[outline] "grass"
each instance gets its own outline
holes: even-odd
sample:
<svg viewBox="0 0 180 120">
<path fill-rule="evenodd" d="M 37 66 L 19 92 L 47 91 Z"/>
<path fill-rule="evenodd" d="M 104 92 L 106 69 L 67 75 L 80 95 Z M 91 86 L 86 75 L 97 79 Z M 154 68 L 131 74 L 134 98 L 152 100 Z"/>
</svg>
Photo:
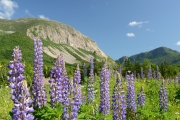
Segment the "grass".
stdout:
<svg viewBox="0 0 180 120">
<path fill-rule="evenodd" d="M 135 83 L 135 91 L 136 95 L 137 95 L 142 85 L 144 88 L 146 96 L 145 105 L 145 106 L 141 108 L 138 108 L 138 115 L 139 119 L 144 120 L 152 120 L 156 119 L 163 120 L 174 120 L 180 118 L 180 102 L 177 102 L 177 100 L 175 98 L 177 90 L 177 88 L 180 88 L 180 85 L 175 86 L 173 82 L 171 83 L 173 84 L 167 84 L 166 86 L 168 90 L 168 106 L 169 108 L 167 112 L 163 113 L 162 114 L 159 110 L 159 90 L 161 85 L 161 81 L 153 80 L 154 79 L 148 80 L 137 80 L 136 78 Z M 0 90 L 0 96 L 1 94 L 0 101 L 0 110 L 1 108 L 0 115 L 0 119 L 5 120 L 10 118 L 9 112 L 12 110 L 13 104 L 11 100 L 10 99 L 10 89 L 6 87 L 2 87 Z M 95 103 L 97 105 L 99 105 L 100 93 L 99 89 L 100 85 L 100 80 L 98 76 L 95 76 L 95 82 L 94 84 L 96 93 L 95 96 L 96 96 Z M 114 78 L 111 78 L 110 81 L 110 96 L 112 96 L 113 88 L 114 85 L 116 84 Z M 86 84 L 83 84 L 82 90 L 83 96 L 86 96 L 87 95 L 87 91 Z M 124 79 L 122 79 L 125 91 L 127 91 L 126 80 Z M 50 100 L 49 95 L 49 86 L 46 86 L 46 89 L 48 97 L 48 104 Z M 112 111 L 111 109 L 111 114 L 106 118 L 112 118 Z M 90 106 L 86 104 L 83 106 L 88 107 Z"/>
<path fill-rule="evenodd" d="M 10 99 L 11 95 L 10 93 L 10 89 L 7 85 L 7 87 L 1 87 L 0 90 L 0 97 L 1 95 L 0 100 L 0 120 L 10 120 L 11 118 L 9 114 L 9 113 L 12 109 L 13 107 L 13 103 Z"/>
</svg>

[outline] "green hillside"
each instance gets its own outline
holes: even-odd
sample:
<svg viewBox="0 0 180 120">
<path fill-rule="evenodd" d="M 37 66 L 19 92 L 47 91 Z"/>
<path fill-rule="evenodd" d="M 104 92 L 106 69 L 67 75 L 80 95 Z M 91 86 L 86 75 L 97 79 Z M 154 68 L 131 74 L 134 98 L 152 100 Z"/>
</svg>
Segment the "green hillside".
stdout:
<svg viewBox="0 0 180 120">
<path fill-rule="evenodd" d="M 166 47 L 161 47 L 157 48 L 148 52 L 145 52 L 138 54 L 128 57 L 131 62 L 138 62 L 142 63 L 144 59 L 145 58 L 151 59 L 150 60 L 151 62 L 155 64 L 159 64 L 166 60 L 167 63 L 170 64 L 175 64 L 180 63 L 180 52 L 176 51 Z M 125 55 L 124 57 L 122 57 L 119 59 L 120 63 L 124 63 L 123 62 L 126 57 Z"/>
</svg>

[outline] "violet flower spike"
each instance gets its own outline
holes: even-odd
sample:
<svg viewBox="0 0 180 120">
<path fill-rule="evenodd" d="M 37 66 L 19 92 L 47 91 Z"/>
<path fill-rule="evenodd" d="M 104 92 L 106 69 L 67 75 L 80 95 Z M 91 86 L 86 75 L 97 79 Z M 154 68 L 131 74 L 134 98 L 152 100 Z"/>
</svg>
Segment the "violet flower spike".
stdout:
<svg viewBox="0 0 180 120">
<path fill-rule="evenodd" d="M 121 78 L 119 73 L 117 73 L 118 77 L 117 76 L 116 84 L 115 84 L 113 93 L 112 100 L 113 104 L 112 102 L 113 116 L 113 120 L 125 120 L 126 118 L 126 101 L 125 92 L 122 85 Z"/>
<path fill-rule="evenodd" d="M 126 78 L 128 82 L 127 85 L 128 85 L 127 100 L 127 108 L 132 112 L 135 114 L 136 112 L 136 108 L 135 95 L 134 80 L 134 75 L 132 74 L 130 75 L 126 75 Z"/>
<path fill-rule="evenodd" d="M 164 80 L 163 80 L 159 93 L 160 97 L 159 95 L 160 99 L 160 110 L 164 112 L 166 112 L 168 109 L 168 92 L 165 86 Z"/>
<path fill-rule="evenodd" d="M 145 96 L 143 88 L 141 86 L 141 88 L 137 96 L 137 101 L 138 107 L 141 107 L 145 105 Z"/>
<path fill-rule="evenodd" d="M 36 39 L 35 37 L 34 42 L 34 74 L 33 78 L 32 93 L 34 102 L 34 106 L 35 108 L 39 108 L 46 104 L 47 102 L 47 100 L 45 88 L 43 84 L 43 56 L 42 41 L 40 39 Z"/>
<path fill-rule="evenodd" d="M 94 62 L 92 57 L 90 60 L 90 71 L 88 85 L 88 89 L 87 87 L 88 91 L 88 103 L 93 103 L 95 98 L 94 87 Z"/>
<path fill-rule="evenodd" d="M 74 77 L 72 81 L 71 79 L 68 86 L 69 86 L 69 96 L 68 94 L 69 107 L 68 107 L 66 116 L 65 120 L 68 118 L 68 119 L 77 120 L 78 114 L 79 108 L 80 110 L 80 106 L 82 103 L 81 88 L 80 82 L 81 80 L 80 69 L 79 71 L 79 66 L 78 64 L 74 73 Z"/>
<path fill-rule="evenodd" d="M 110 72 L 108 68 L 107 67 L 107 61 L 105 61 L 104 65 L 100 73 L 100 101 L 99 112 L 100 112 L 104 115 L 106 115 L 110 113 L 110 97 L 109 86 Z"/>
<path fill-rule="evenodd" d="M 11 90 L 10 94 L 12 94 L 11 99 L 14 103 L 14 106 L 12 110 L 13 117 L 12 115 L 12 120 L 23 119 L 33 120 L 34 118 L 34 116 L 30 114 L 34 111 L 32 107 L 30 107 L 32 102 L 31 98 L 30 100 L 30 95 L 28 90 L 26 80 L 25 82 L 23 81 L 24 77 L 23 75 L 24 71 L 24 65 L 20 62 L 22 58 L 21 50 L 19 50 L 19 47 L 15 47 L 14 50 L 12 57 L 13 57 L 13 61 L 10 61 L 9 66 L 8 66 L 10 69 L 8 73 L 9 73 L 8 81 L 10 82 L 9 87 L 13 90 Z"/>
<path fill-rule="evenodd" d="M 148 76 L 147 74 L 149 80 L 150 79 L 152 78 L 152 73 L 151 66 L 148 70 Z"/>
<path fill-rule="evenodd" d="M 81 83 L 81 76 L 79 66 L 79 64 L 77 64 L 76 71 L 75 69 L 73 83 L 74 89 L 74 93 L 75 97 L 74 95 L 75 99 L 79 100 L 78 101 L 78 105 L 79 103 L 78 108 L 79 110 L 81 103 L 82 105 L 82 97 L 81 86 L 80 81 Z"/>
<path fill-rule="evenodd" d="M 51 70 L 50 75 L 50 81 L 49 79 L 50 87 L 50 91 L 51 107 L 52 107 L 54 108 L 58 102 L 59 103 L 63 106 L 63 119 L 68 118 L 68 109 L 67 111 L 69 103 L 68 96 L 68 92 L 69 86 L 68 88 L 69 81 L 68 77 L 66 75 L 66 70 L 64 60 L 63 54 L 60 54 L 60 56 L 58 56 L 55 63 L 54 64 L 54 65 Z"/>
</svg>

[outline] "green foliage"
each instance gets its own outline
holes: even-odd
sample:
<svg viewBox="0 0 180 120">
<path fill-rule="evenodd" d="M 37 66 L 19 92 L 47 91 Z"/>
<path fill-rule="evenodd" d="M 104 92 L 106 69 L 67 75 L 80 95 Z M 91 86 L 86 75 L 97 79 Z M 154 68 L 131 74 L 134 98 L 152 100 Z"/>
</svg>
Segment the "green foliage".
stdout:
<svg viewBox="0 0 180 120">
<path fill-rule="evenodd" d="M 35 116 L 35 120 L 61 120 L 62 119 L 63 107 L 58 103 L 55 108 L 52 108 L 48 105 L 46 105 L 39 109 L 39 108 L 34 110 L 33 115 Z"/>
<path fill-rule="evenodd" d="M 10 117 L 9 113 L 12 109 L 13 108 L 13 104 L 12 100 L 10 100 L 11 95 L 10 92 L 10 88 L 7 86 L 1 86 L 0 89 L 0 97 L 1 95 L 0 100 L 0 120 L 10 120 L 11 119 L 11 115 Z"/>
<path fill-rule="evenodd" d="M 11 61 L 12 60 L 12 56 L 13 50 L 15 46 L 20 46 L 20 48 L 22 52 L 23 56 L 22 57 L 22 61 L 25 61 L 32 64 L 33 60 L 33 52 L 30 51 L 33 51 L 33 40 L 28 37 L 23 33 L 19 32 L 17 32 L 15 33 L 2 36 L 0 36 L 0 49 L 1 53 L 0 51 L 1 60 L 7 61 Z"/>
<path fill-rule="evenodd" d="M 4 66 L 0 64 L 0 86 L 6 86 L 8 83 L 7 78 L 8 70 L 7 66 Z"/>
<path fill-rule="evenodd" d="M 177 88 L 177 90 L 175 94 L 175 101 L 178 103 L 180 103 L 180 84 Z"/>
</svg>

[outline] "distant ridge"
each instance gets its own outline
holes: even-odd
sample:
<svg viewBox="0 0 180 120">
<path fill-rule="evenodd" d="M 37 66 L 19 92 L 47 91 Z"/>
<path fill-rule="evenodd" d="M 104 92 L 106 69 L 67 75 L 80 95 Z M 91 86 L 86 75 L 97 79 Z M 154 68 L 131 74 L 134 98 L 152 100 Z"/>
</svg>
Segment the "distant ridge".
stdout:
<svg viewBox="0 0 180 120">
<path fill-rule="evenodd" d="M 173 64 L 180 63 L 180 52 L 179 52 L 175 50 L 173 50 L 169 48 L 162 46 L 147 52 L 143 52 L 135 55 L 133 55 L 129 57 L 127 58 L 129 58 L 131 62 L 141 62 L 139 63 L 143 62 L 144 58 L 146 58 L 150 59 L 152 63 L 156 64 L 160 64 L 164 61 L 167 60 L 165 61 L 169 64 Z M 128 56 L 124 56 L 120 58 L 119 59 L 119 60 L 121 64 L 125 61 L 123 60 Z"/>
</svg>

